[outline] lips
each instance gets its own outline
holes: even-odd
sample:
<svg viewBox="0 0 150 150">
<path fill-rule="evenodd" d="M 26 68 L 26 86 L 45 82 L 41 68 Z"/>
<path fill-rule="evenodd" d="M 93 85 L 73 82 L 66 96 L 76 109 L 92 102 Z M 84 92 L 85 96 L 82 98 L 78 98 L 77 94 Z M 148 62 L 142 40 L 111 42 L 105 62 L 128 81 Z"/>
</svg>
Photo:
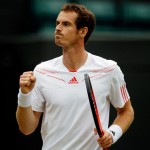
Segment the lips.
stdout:
<svg viewBox="0 0 150 150">
<path fill-rule="evenodd" d="M 55 37 L 58 38 L 64 36 L 61 34 L 55 34 Z"/>
<path fill-rule="evenodd" d="M 60 34 L 55 34 L 55 36 L 63 36 Z"/>
</svg>

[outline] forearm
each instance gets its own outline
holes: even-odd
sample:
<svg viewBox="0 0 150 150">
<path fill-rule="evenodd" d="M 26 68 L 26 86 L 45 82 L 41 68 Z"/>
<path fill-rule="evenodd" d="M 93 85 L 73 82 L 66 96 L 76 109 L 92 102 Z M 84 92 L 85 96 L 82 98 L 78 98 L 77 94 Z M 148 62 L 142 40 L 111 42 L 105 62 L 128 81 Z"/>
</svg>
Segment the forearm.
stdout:
<svg viewBox="0 0 150 150">
<path fill-rule="evenodd" d="M 121 137 L 123 133 L 125 133 L 132 123 L 134 119 L 134 111 L 130 101 L 130 99 L 124 106 L 123 108 L 117 108 L 117 115 L 114 121 L 110 127 L 108 128 L 107 133 L 108 131 L 111 135 L 112 137 L 113 144 Z"/>
<path fill-rule="evenodd" d="M 130 100 L 123 109 L 118 109 L 117 116 L 113 123 L 114 124 L 116 124 L 120 126 L 122 130 L 123 133 L 125 133 L 132 123 L 134 119 L 134 111 L 130 103 Z"/>
<path fill-rule="evenodd" d="M 16 117 L 19 127 L 20 130 L 23 134 L 27 135 L 33 133 L 36 128 L 38 124 L 38 122 L 31 107 L 32 106 L 25 108 L 18 106 L 17 109 L 16 113 Z"/>
</svg>

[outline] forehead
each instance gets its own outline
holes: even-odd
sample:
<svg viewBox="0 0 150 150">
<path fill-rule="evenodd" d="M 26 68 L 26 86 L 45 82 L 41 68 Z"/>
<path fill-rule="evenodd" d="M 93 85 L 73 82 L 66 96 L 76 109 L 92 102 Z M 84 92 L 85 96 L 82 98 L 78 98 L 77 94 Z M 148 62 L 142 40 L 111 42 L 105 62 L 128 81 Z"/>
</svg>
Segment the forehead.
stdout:
<svg viewBox="0 0 150 150">
<path fill-rule="evenodd" d="M 58 15 L 57 19 L 55 20 L 62 22 L 66 21 L 64 22 L 70 22 L 74 23 L 77 17 L 77 13 L 73 11 L 61 11 Z"/>
</svg>

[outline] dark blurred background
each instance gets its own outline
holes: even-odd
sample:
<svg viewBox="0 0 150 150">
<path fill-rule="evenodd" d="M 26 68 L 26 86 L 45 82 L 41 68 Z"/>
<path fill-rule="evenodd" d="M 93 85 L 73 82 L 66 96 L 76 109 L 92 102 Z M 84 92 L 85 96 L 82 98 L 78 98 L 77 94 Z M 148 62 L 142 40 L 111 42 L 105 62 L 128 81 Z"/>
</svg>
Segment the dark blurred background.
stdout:
<svg viewBox="0 0 150 150">
<path fill-rule="evenodd" d="M 40 133 L 40 124 L 34 134 L 27 136 L 22 135 L 19 131 L 16 121 L 15 115 L 17 104 L 17 97 L 19 85 L 19 77 L 22 72 L 30 70 L 33 70 L 36 64 L 54 57 L 61 55 L 61 49 L 53 44 L 53 36 L 55 25 L 55 20 L 60 9 L 63 4 L 69 2 L 77 2 L 86 6 L 95 13 L 97 20 L 97 25 L 95 30 L 86 46 L 88 51 L 106 58 L 116 60 L 124 73 L 125 78 L 135 112 L 135 118 L 134 122 L 130 128 L 118 142 L 109 149 L 114 150 L 132 150 L 137 148 L 144 149 L 148 149 L 149 145 L 149 138 L 146 138 L 150 135 L 149 126 L 150 110 L 149 106 L 150 102 L 150 98 L 149 94 L 150 90 L 150 16 L 150 0 L 54 0 L 56 1 L 48 0 L 0 0 L 0 31 L 1 69 L 1 73 L 0 75 L 2 84 L 1 89 L 1 103 L 2 101 L 1 117 L 2 133 L 1 140 L 5 150 L 9 149 L 22 150 L 41 150 L 42 143 Z M 111 110 L 112 117 L 111 115 L 110 122 L 113 118 L 115 111 Z"/>
</svg>

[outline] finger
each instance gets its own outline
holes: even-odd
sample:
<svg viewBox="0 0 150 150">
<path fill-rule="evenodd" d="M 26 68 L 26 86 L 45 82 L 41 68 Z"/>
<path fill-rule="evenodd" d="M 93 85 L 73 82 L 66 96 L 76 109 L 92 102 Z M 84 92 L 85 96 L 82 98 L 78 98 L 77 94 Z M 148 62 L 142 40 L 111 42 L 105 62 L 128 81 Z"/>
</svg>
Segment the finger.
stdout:
<svg viewBox="0 0 150 150">
<path fill-rule="evenodd" d="M 35 77 L 33 76 L 33 72 L 24 72 L 20 77 L 20 81 L 24 81 L 33 82 L 35 81 Z"/>
<path fill-rule="evenodd" d="M 20 83 L 26 83 L 31 82 L 31 78 L 29 77 L 23 77 L 21 78 L 20 79 Z"/>
<path fill-rule="evenodd" d="M 28 79 L 24 78 L 26 79 L 22 78 L 20 80 L 20 86 L 29 86 L 31 84 L 31 80 L 29 79 Z"/>
<path fill-rule="evenodd" d="M 98 133 L 96 128 L 94 128 L 94 135 L 97 135 Z"/>
<path fill-rule="evenodd" d="M 110 148 L 112 144 L 110 143 L 100 143 L 102 144 L 99 143 L 100 146 L 104 148 Z"/>
<path fill-rule="evenodd" d="M 101 147 L 102 146 L 103 148 L 107 148 L 111 146 L 112 144 L 112 138 L 110 134 L 106 132 L 105 132 L 104 136 L 100 138 L 97 139 L 97 141 Z"/>
<path fill-rule="evenodd" d="M 33 75 L 33 71 L 26 71 L 28 72 L 23 72 L 23 75 L 29 75 L 27 74 Z"/>
</svg>

